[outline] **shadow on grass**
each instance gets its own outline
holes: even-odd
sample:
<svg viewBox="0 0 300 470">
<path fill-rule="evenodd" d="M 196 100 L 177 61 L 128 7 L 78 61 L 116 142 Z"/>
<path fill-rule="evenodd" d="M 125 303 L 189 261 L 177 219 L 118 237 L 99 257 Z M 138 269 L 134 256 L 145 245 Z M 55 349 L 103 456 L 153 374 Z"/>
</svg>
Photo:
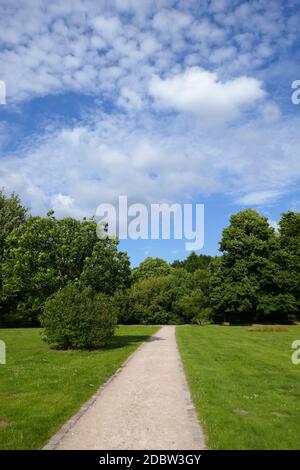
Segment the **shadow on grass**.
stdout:
<svg viewBox="0 0 300 470">
<path fill-rule="evenodd" d="M 111 340 L 109 344 L 104 347 L 103 350 L 108 350 L 121 348 L 126 347 L 132 344 L 136 344 L 141 343 L 146 341 L 149 342 L 161 340 L 163 340 L 164 339 L 156 336 L 146 335 L 124 335 L 122 336 L 116 336 Z"/>
</svg>

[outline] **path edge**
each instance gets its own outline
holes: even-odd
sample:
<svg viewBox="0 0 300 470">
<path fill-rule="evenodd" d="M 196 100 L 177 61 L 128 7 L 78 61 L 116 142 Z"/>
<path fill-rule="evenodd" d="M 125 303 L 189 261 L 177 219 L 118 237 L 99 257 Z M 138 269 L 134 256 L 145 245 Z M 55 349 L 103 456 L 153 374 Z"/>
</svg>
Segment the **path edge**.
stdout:
<svg viewBox="0 0 300 470">
<path fill-rule="evenodd" d="M 187 375 L 180 353 L 177 341 L 177 337 L 176 333 L 177 325 L 175 325 L 175 341 L 176 345 L 177 359 L 181 377 L 184 393 L 186 409 L 192 432 L 192 437 L 195 443 L 199 446 L 199 450 L 207 450 L 207 438 L 202 426 L 197 412 L 193 401 L 188 381 Z"/>
<path fill-rule="evenodd" d="M 133 351 L 116 371 L 107 380 L 107 381 L 102 384 L 92 396 L 92 397 L 87 400 L 72 417 L 67 420 L 60 428 L 47 442 L 40 450 L 55 450 L 61 441 L 65 436 L 77 422 L 86 412 L 94 403 L 97 399 L 103 392 L 103 391 L 120 373 L 128 364 L 133 358 L 138 351 L 148 342 L 152 341 L 152 339 L 161 329 L 163 325 L 155 325 L 161 327 L 154 334 L 150 336 L 146 339 Z"/>
</svg>

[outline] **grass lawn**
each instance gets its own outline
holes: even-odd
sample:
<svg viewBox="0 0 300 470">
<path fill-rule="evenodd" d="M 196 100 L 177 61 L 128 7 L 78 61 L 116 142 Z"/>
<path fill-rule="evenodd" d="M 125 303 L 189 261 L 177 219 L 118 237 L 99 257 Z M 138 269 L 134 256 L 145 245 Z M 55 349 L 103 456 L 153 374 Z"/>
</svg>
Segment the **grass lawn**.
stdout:
<svg viewBox="0 0 300 470">
<path fill-rule="evenodd" d="M 39 329 L 0 329 L 0 339 L 6 342 L 7 356 L 7 365 L 0 365 L 0 449 L 40 449 L 68 418 L 72 416 L 87 399 L 111 376 L 142 341 L 155 332 L 159 328 L 144 326 L 121 326 L 109 347 L 102 350 L 92 352 L 58 351 L 51 350 L 41 339 Z"/>
<path fill-rule="evenodd" d="M 291 361 L 291 344 L 293 340 L 300 339 L 300 326 L 288 326 L 288 331 L 268 332 L 249 331 L 246 327 L 207 326 L 205 327 L 179 326 L 177 330 L 177 340 L 187 375 L 196 408 L 207 437 L 209 449 L 300 449 L 300 366 L 293 365 Z"/>
</svg>

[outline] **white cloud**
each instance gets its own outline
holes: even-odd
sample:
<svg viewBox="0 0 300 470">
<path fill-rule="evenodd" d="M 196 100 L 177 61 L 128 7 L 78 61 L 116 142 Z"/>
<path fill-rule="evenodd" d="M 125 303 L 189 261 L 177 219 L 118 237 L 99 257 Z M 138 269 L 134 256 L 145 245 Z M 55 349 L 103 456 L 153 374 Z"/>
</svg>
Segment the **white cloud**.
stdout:
<svg viewBox="0 0 300 470">
<path fill-rule="evenodd" d="M 125 88 L 122 88 L 120 96 L 118 102 L 119 105 L 124 107 L 128 109 L 140 110 L 141 109 L 143 105 L 142 100 L 139 94 L 127 87 L 123 87 Z"/>
<path fill-rule="evenodd" d="M 224 11 L 228 6 L 228 0 L 212 0 L 210 6 L 210 8 L 211 12 L 215 13 L 217 12 Z"/>
<path fill-rule="evenodd" d="M 200 116 L 205 121 L 214 122 L 224 122 L 237 117 L 240 113 L 243 107 L 253 105 L 255 102 L 264 97 L 265 93 L 262 89 L 262 85 L 260 81 L 250 77 L 243 77 L 236 78 L 223 82 L 218 79 L 217 74 L 197 67 L 192 67 L 184 72 L 169 78 L 163 79 L 155 77 L 150 81 L 149 92 L 154 98 L 157 106 L 170 108 L 183 112 L 191 112 Z"/>
<path fill-rule="evenodd" d="M 66 195 L 60 193 L 55 195 L 52 198 L 52 203 L 55 210 L 57 207 L 62 208 L 66 208 L 68 209 L 72 207 L 74 200 L 70 197 Z"/>
<path fill-rule="evenodd" d="M 223 63 L 226 60 L 230 60 L 234 57 L 236 56 L 236 48 L 232 46 L 228 46 L 230 47 L 221 47 L 212 52 L 211 57 L 211 61 L 215 64 Z"/>
<path fill-rule="evenodd" d="M 109 41 L 113 40 L 121 29 L 121 25 L 120 20 L 116 17 L 111 17 L 97 16 L 92 19 L 91 23 L 94 28 L 101 36 L 108 41 Z"/>
<path fill-rule="evenodd" d="M 263 191 L 259 191 L 253 192 L 246 194 L 238 199 L 237 199 L 236 203 L 243 205 L 251 206 L 267 204 L 276 200 L 282 195 L 282 192 L 274 190 L 267 190 Z"/>
<path fill-rule="evenodd" d="M 180 12 L 173 9 L 163 9 L 156 14 L 153 19 L 153 27 L 158 30 L 163 32 L 163 33 L 167 32 L 176 33 L 184 28 L 188 27 L 192 21 L 192 18 L 184 12 Z"/>
<path fill-rule="evenodd" d="M 281 116 L 281 112 L 279 107 L 276 103 L 272 102 L 264 102 L 260 107 L 260 111 L 262 116 L 265 121 L 271 122 L 275 122 L 279 120 Z"/>
<path fill-rule="evenodd" d="M 70 90 L 99 95 L 110 88 L 112 100 L 124 85 L 119 77 L 128 78 L 134 74 L 146 95 L 149 82 L 154 74 L 161 76 L 171 72 L 189 56 L 190 64 L 211 70 L 218 66 L 219 80 L 226 76 L 226 82 L 234 77 L 253 75 L 253 71 L 260 69 L 282 50 L 296 42 L 298 35 L 298 17 L 283 11 L 281 3 L 277 2 L 271 8 L 267 2 L 255 2 L 238 6 L 238 2 L 214 1 L 209 4 L 195 0 L 190 2 L 179 2 L 175 9 L 173 0 L 142 1 L 132 0 L 108 2 L 92 0 L 62 1 L 56 0 L 46 3 L 42 0 L 26 0 L 21 6 L 16 2 L 8 2 L 2 10 L 0 20 L 0 40 L 2 45 L 0 53 L 0 78 L 7 82 L 8 104 L 53 93 L 62 93 Z M 109 74 L 106 70 L 121 70 L 112 87 L 108 87 Z"/>
<path fill-rule="evenodd" d="M 279 231 L 280 227 L 277 221 L 271 220 L 269 218 L 268 222 L 270 227 L 272 227 L 275 231 L 277 234 Z"/>
<path fill-rule="evenodd" d="M 192 119 L 171 116 L 167 118 L 140 116 L 139 127 L 126 115 L 113 116 L 97 113 L 86 116 L 85 120 L 73 127 L 55 129 L 37 141 L 33 138 L 24 148 L 17 153 L 2 157 L 0 176 L 0 187 L 5 186 L 8 191 L 16 190 L 32 208 L 34 213 L 44 213 L 51 208 L 55 209 L 58 215 L 88 216 L 93 214 L 98 204 L 102 202 L 115 202 L 119 194 L 126 194 L 130 201 L 138 202 L 187 201 L 194 197 L 202 203 L 202 196 L 226 194 L 233 200 L 242 205 L 257 205 L 270 204 L 290 191 L 300 178 L 299 158 L 300 138 L 297 133 L 300 123 L 298 118 L 288 122 L 282 119 L 273 123 L 259 120 L 230 128 L 202 130 Z"/>
<path fill-rule="evenodd" d="M 295 186 L 300 179 L 299 152 L 300 146 L 299 119 L 283 116 L 272 95 L 265 98 L 263 88 L 268 90 L 268 81 L 279 83 L 284 73 L 297 74 L 296 59 L 278 62 L 281 53 L 294 45 L 298 37 L 299 15 L 292 16 L 282 2 L 249 2 L 241 7 L 239 1 L 216 0 L 209 2 L 176 2 L 176 8 L 173 0 L 117 0 L 109 2 L 91 0 L 61 1 L 26 0 L 21 6 L 16 2 L 7 2 L 0 18 L 0 79 L 7 83 L 7 107 L 36 97 L 71 91 L 96 96 L 98 106 L 88 110 L 75 124 L 50 124 L 43 135 L 33 134 L 12 153 L 2 152 L 0 184 L 18 192 L 37 214 L 54 207 L 58 214 L 85 215 L 92 214 L 100 201 L 113 201 L 120 194 L 127 194 L 131 199 L 153 201 L 187 199 L 208 194 L 226 194 L 245 205 L 270 204 Z M 1 124 L 0 129 L 0 144 L 7 149 L 18 131 Z M 113 114 L 106 114 L 100 110 L 105 101 Z M 159 111 L 153 114 L 152 97 Z M 161 107 L 173 112 L 159 113 Z M 221 122 L 224 126 L 210 126 Z"/>
<path fill-rule="evenodd" d="M 78 217 L 82 217 L 83 215 L 74 204 L 75 201 L 72 197 L 60 193 L 53 195 L 49 202 L 48 203 L 52 210 L 54 210 L 56 216 L 61 217 L 67 216 Z"/>
</svg>

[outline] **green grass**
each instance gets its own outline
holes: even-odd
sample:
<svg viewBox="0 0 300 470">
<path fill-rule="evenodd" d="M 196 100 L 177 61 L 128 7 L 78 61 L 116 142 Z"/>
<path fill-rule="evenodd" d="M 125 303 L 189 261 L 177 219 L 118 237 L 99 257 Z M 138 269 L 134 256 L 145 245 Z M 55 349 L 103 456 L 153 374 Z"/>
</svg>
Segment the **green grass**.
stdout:
<svg viewBox="0 0 300 470">
<path fill-rule="evenodd" d="M 0 329 L 0 339 L 6 342 L 7 356 L 7 365 L 0 365 L 0 449 L 34 449 L 41 448 L 66 420 L 72 416 L 80 407 L 120 366 L 129 355 L 136 349 L 139 344 L 156 331 L 157 327 L 129 326 L 121 326 L 109 347 L 102 350 L 90 352 L 69 351 L 65 352 L 51 350 L 46 344 L 42 342 L 39 329 Z"/>
<path fill-rule="evenodd" d="M 212 449 L 300 449 L 300 366 L 293 365 L 291 361 L 291 344 L 293 340 L 300 339 L 300 326 L 290 326 L 287 331 L 250 331 L 245 327 L 236 327 L 208 326 L 204 327 L 180 326 L 177 330 L 177 340 L 190 386 L 194 403 L 207 437 L 208 447 Z"/>
</svg>

